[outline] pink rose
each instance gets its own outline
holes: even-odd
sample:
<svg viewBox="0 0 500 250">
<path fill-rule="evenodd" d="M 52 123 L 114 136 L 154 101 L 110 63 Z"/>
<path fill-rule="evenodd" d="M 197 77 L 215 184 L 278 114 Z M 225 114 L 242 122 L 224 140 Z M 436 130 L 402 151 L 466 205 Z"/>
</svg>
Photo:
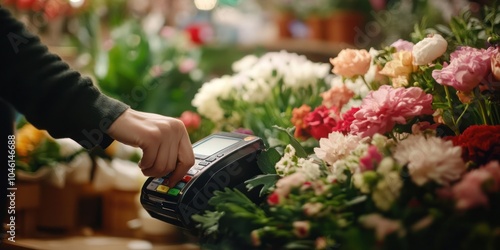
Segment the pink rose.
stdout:
<svg viewBox="0 0 500 250">
<path fill-rule="evenodd" d="M 442 70 L 434 70 L 432 73 L 433 78 L 440 84 L 450 86 L 460 91 L 468 93 L 474 89 L 483 79 L 489 72 L 491 65 L 490 59 L 494 49 L 491 47 L 487 50 L 468 47 L 463 47 L 450 54 L 450 64 L 445 63 Z"/>
<path fill-rule="evenodd" d="M 397 51 L 407 51 L 411 52 L 413 48 L 414 44 L 411 42 L 401 39 L 400 39 L 389 45 L 392 47 L 396 48 Z"/>
<path fill-rule="evenodd" d="M 370 67 L 371 63 L 371 56 L 368 51 L 364 50 L 349 49 L 345 49 L 340 52 L 336 58 L 330 59 L 331 64 L 333 65 L 332 73 L 348 78 L 352 78 L 361 75 L 365 75 L 368 71 Z"/>
<path fill-rule="evenodd" d="M 405 88 L 394 88 L 387 85 L 383 85 L 376 91 L 372 91 L 364 98 L 359 111 L 354 114 L 354 120 L 351 125 L 351 132 L 360 135 L 361 137 L 372 136 L 377 133 L 385 133 L 391 131 L 396 124 L 406 124 L 407 120 L 420 115 L 434 114 L 431 106 L 432 100 L 432 94 L 427 94 L 420 88 L 415 87 Z"/>
</svg>

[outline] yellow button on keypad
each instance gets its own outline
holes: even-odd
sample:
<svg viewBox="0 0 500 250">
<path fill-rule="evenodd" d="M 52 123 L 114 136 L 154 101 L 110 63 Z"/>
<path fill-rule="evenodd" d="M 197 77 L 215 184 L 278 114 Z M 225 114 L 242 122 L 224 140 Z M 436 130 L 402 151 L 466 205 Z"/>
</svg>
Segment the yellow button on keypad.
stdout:
<svg viewBox="0 0 500 250">
<path fill-rule="evenodd" d="M 159 185 L 156 190 L 157 192 L 162 193 L 167 193 L 169 191 L 169 187 L 164 185 Z"/>
</svg>

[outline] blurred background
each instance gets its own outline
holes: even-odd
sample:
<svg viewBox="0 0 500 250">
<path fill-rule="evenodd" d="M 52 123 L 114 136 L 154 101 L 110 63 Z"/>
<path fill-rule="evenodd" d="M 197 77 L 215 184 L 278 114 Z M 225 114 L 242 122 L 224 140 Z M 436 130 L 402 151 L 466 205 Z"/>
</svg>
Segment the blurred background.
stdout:
<svg viewBox="0 0 500 250">
<path fill-rule="evenodd" d="M 303 55 L 313 62 L 327 63 L 341 50 L 347 48 L 382 48 L 399 39 L 411 40 L 411 34 L 417 29 L 444 24 L 465 9 L 478 10 L 482 1 L 448 0 L 433 1 L 419 0 L 0 0 L 0 4 L 8 9 L 34 33 L 38 34 L 51 51 L 57 54 L 73 68 L 92 78 L 103 92 L 128 104 L 135 109 L 180 118 L 187 125 L 193 143 L 220 128 L 208 119 L 197 114 L 190 102 L 204 82 L 233 72 L 233 63 L 249 54 L 258 56 L 271 51 L 286 51 Z M 47 249 L 197 249 L 196 240 L 174 227 L 151 218 L 140 206 L 138 196 L 144 178 L 136 166 L 140 153 L 135 149 L 116 143 L 101 152 L 81 152 L 79 146 L 64 140 L 53 140 L 46 134 L 33 128 L 19 116 L 18 137 L 27 139 L 18 141 L 17 148 L 27 148 L 30 160 L 19 163 L 18 176 L 16 243 L 11 248 Z"/>
</svg>

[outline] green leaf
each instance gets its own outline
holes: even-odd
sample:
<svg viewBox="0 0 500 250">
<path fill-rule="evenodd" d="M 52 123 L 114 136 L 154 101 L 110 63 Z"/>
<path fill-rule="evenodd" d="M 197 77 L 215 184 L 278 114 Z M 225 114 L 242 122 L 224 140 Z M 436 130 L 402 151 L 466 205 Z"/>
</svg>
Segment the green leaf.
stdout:
<svg viewBox="0 0 500 250">
<path fill-rule="evenodd" d="M 311 240 L 303 240 L 299 241 L 294 241 L 289 243 L 284 246 L 284 249 L 306 249 L 306 250 L 310 249 L 314 249 L 315 245 L 315 242 Z"/>
<path fill-rule="evenodd" d="M 217 232 L 220 218 L 224 215 L 224 212 L 214 211 L 205 211 L 204 215 L 196 214 L 191 217 L 194 221 L 198 222 L 197 228 L 199 228 L 205 232 L 205 234 L 209 235 Z"/>
<path fill-rule="evenodd" d="M 300 143 L 300 142 L 297 141 L 293 135 L 292 135 L 290 130 L 277 126 L 272 126 L 275 128 L 281 131 L 286 133 L 288 135 L 290 142 L 291 145 L 295 148 L 296 152 L 296 156 L 300 157 L 301 158 L 307 158 L 308 155 L 307 154 L 305 150 Z"/>
<path fill-rule="evenodd" d="M 247 197 L 242 193 L 238 190 L 234 189 L 226 188 L 222 191 L 216 191 L 214 192 L 214 196 L 209 200 L 209 204 L 215 207 L 219 210 L 219 207 L 222 206 L 227 203 L 232 203 L 236 204 L 240 206 L 249 207 L 255 207 L 255 209 L 257 209 L 256 205 Z"/>
<path fill-rule="evenodd" d="M 274 148 L 270 148 L 265 151 L 264 151 L 258 156 L 257 163 L 261 171 L 265 174 L 276 174 L 275 164 L 281 159 L 281 156 L 278 151 Z"/>
<path fill-rule="evenodd" d="M 263 185 L 262 189 L 260 190 L 259 195 L 261 197 L 267 193 L 276 183 L 279 178 L 279 176 L 275 174 L 269 174 L 267 175 L 259 175 L 249 180 L 245 181 L 247 189 L 250 190 L 258 186 Z"/>
</svg>

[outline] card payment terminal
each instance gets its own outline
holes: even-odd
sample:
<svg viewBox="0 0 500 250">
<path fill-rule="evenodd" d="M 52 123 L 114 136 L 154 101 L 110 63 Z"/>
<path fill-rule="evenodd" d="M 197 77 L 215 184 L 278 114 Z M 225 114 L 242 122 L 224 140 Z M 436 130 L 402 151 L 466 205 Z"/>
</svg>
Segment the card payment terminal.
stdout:
<svg viewBox="0 0 500 250">
<path fill-rule="evenodd" d="M 195 163 L 179 183 L 174 187 L 169 189 L 166 183 L 168 176 L 155 178 L 151 177 L 146 180 L 141 191 L 141 204 L 152 217 L 191 231 L 195 230 L 195 223 L 190 216 L 202 212 L 209 207 L 208 201 L 216 190 L 221 190 L 226 187 L 243 189 L 245 181 L 261 173 L 257 165 L 257 155 L 264 147 L 262 140 L 258 137 L 244 134 L 220 132 L 211 135 L 193 144 L 193 149 L 195 156 Z"/>
</svg>

